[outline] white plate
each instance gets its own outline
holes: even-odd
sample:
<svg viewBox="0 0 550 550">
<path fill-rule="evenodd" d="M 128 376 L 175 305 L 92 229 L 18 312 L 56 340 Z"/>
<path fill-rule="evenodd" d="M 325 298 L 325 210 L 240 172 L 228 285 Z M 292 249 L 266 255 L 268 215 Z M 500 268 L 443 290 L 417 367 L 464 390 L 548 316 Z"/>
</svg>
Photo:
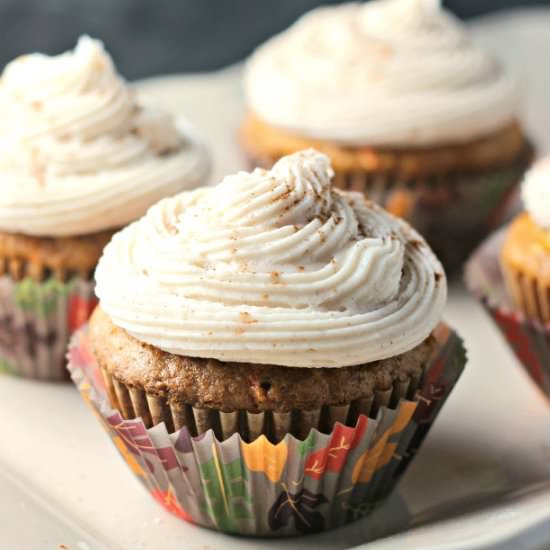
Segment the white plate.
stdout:
<svg viewBox="0 0 550 550">
<path fill-rule="evenodd" d="M 372 517 L 340 530 L 310 537 L 277 541 L 232 538 L 185 524 L 162 510 L 136 481 L 72 386 L 41 384 L 6 377 L 0 378 L 0 548 L 14 550 L 70 549 L 75 550 L 148 550 L 280 548 L 349 548 L 401 529 L 410 518 L 424 526 L 365 546 L 370 549 L 406 548 L 486 548 L 506 541 L 510 548 L 549 541 L 550 491 L 544 488 L 501 501 L 498 496 L 550 478 L 550 406 L 523 372 L 479 306 L 460 288 L 453 288 L 445 317 L 466 339 L 471 362 L 416 459 L 389 502 Z M 163 78 L 140 83 L 142 97 L 161 104 L 178 114 L 184 113 L 205 134 L 214 154 L 213 181 L 246 165 L 238 150 L 235 134 L 242 112 L 238 67 L 210 75 Z M 479 37 L 496 49 L 529 83 L 532 100 L 527 106 L 527 117 L 534 134 L 550 151 L 550 110 L 543 109 L 550 83 L 548 64 L 535 65 L 550 47 L 550 10 L 529 15 L 485 20 L 476 24 L 476 33 L 489 28 L 492 34 Z"/>
</svg>

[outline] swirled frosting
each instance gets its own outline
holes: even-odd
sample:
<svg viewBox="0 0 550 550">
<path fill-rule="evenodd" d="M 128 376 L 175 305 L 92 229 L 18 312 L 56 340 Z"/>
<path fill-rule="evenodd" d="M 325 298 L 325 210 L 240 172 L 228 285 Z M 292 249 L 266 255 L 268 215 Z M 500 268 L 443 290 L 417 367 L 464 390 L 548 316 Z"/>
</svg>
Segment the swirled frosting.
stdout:
<svg viewBox="0 0 550 550">
<path fill-rule="evenodd" d="M 364 4 L 355 3 L 319 8 L 305 15 L 286 31 L 268 41 L 253 54 L 245 69 L 245 89 L 250 109 L 263 121 L 307 137 L 331 140 L 351 145 L 422 146 L 469 141 L 496 131 L 514 119 L 517 108 L 516 86 L 491 57 L 473 44 L 458 20 L 441 9 L 437 0 L 375 0 Z"/>
<path fill-rule="evenodd" d="M 142 341 L 175 354 L 239 362 L 301 367 L 336 367 L 366 363 L 406 352 L 422 342 L 439 322 L 446 298 L 446 280 L 441 266 L 423 239 L 405 222 L 397 219 L 356 193 L 347 193 L 331 188 L 332 170 L 327 157 L 311 149 L 280 159 L 270 171 L 259 169 L 226 177 L 218 186 L 189 191 L 164 200 L 150 209 L 146 216 L 116 234 L 105 250 L 96 272 L 97 291 L 101 306 L 115 323 Z"/>
<path fill-rule="evenodd" d="M 37 54 L 19 57 L 5 67 L 0 84 L 0 230 L 42 236 L 79 235 L 124 225 L 144 214 L 148 207 L 163 197 L 194 187 L 203 182 L 208 170 L 208 161 L 203 147 L 185 125 L 178 126 L 165 114 L 138 105 L 131 90 L 117 73 L 110 58 L 100 42 L 82 36 L 74 51 L 53 57 Z"/>
<path fill-rule="evenodd" d="M 550 155 L 537 161 L 526 174 L 522 186 L 522 199 L 525 207 L 530 215 L 539 226 L 550 231 Z"/>
</svg>

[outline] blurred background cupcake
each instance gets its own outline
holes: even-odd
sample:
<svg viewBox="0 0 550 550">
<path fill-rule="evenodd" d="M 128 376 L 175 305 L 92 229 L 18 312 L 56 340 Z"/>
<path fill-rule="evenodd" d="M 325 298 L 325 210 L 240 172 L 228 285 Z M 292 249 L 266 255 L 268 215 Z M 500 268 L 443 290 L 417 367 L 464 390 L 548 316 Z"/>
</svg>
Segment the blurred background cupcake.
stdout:
<svg viewBox="0 0 550 550">
<path fill-rule="evenodd" d="M 149 206 L 163 197 L 202 184 L 209 169 L 205 151 L 188 130 L 161 113 L 137 104 L 132 91 L 118 74 L 100 42 L 83 36 L 73 51 L 53 57 L 37 54 L 23 56 L 8 64 L 3 72 L 0 87 L 0 174 L 2 190 L 0 197 L 0 370 L 24 376 L 45 379 L 65 379 L 65 351 L 70 333 L 84 322 L 95 305 L 92 274 L 104 246 L 114 231 L 143 214 Z"/>
<path fill-rule="evenodd" d="M 286 31 L 260 46 L 249 60 L 244 74 L 248 113 L 241 130 L 242 143 L 252 161 L 268 167 L 281 156 L 311 145 L 330 156 L 336 173 L 335 182 L 341 188 L 362 191 L 397 215 L 403 216 L 426 237 L 448 270 L 457 268 L 485 234 L 504 219 L 512 202 L 514 188 L 532 157 L 532 151 L 518 120 L 518 98 L 515 83 L 487 53 L 474 45 L 460 22 L 433 0 L 378 0 L 364 4 L 355 3 L 317 9 L 302 17 Z"/>
<path fill-rule="evenodd" d="M 245 534 L 278 535 L 304 533 L 339 526 L 368 513 L 387 495 L 408 464 L 462 371 L 465 359 L 460 338 L 440 321 L 448 292 L 443 268 L 423 239 L 412 227 L 365 199 L 363 195 L 334 189 L 329 158 L 312 149 L 279 159 L 271 170 L 258 169 L 226 177 L 219 186 L 199 189 L 162 200 L 141 219 L 115 235 L 106 248 L 96 271 L 98 306 L 86 330 L 76 334 L 70 352 L 69 370 L 86 399 L 98 412 L 123 455 L 156 497 L 170 493 L 170 509 L 185 519 L 220 530 Z M 220 479 L 230 480 L 225 498 L 217 488 Z M 167 459 L 157 463 L 150 450 Z"/>
<path fill-rule="evenodd" d="M 522 187 L 522 196 L 526 211 L 518 216 L 507 230 L 501 254 L 501 265 L 508 294 L 513 302 L 514 306 L 530 319 L 546 324 L 550 322 L 550 157 L 546 157 L 535 164 L 527 174 Z"/>
<path fill-rule="evenodd" d="M 550 396 L 550 175 L 550 156 L 540 160 L 528 171 L 522 185 L 522 196 L 526 211 L 518 215 L 508 227 L 491 236 L 472 257 L 466 269 L 466 281 L 469 287 L 485 305 L 523 365 L 541 388 Z"/>
</svg>

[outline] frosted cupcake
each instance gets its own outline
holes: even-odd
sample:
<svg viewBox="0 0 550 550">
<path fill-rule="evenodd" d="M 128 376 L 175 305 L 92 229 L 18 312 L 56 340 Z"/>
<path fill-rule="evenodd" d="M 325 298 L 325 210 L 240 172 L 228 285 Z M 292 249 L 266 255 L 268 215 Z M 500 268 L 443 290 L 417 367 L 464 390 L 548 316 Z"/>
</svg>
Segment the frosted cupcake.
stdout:
<svg viewBox="0 0 550 550">
<path fill-rule="evenodd" d="M 518 216 L 508 228 L 501 253 L 501 264 L 509 296 L 513 300 L 514 306 L 529 318 L 544 324 L 550 323 L 550 156 L 537 162 L 527 174 L 522 187 L 522 196 L 526 211 Z"/>
<path fill-rule="evenodd" d="M 477 250 L 467 264 L 466 281 L 469 288 L 485 307 L 501 331 L 519 360 L 534 381 L 546 394 L 550 395 L 550 203 L 550 156 L 540 160 L 528 171 L 522 184 L 522 195 L 525 211 L 517 216 L 507 227 L 491 235 Z"/>
<path fill-rule="evenodd" d="M 115 230 L 142 215 L 149 206 L 163 197 L 198 185 L 204 181 L 208 166 L 206 153 L 189 131 L 178 126 L 167 116 L 139 105 L 127 84 L 117 73 L 110 58 L 99 42 L 83 36 L 72 52 L 53 57 L 37 54 L 22 56 L 5 66 L 0 84 L 0 271 L 0 366 L 3 370 L 25 376 L 47 379 L 65 378 L 64 355 L 70 333 L 86 320 L 94 306 L 92 274 L 103 247 Z"/>
<path fill-rule="evenodd" d="M 116 234 L 105 249 L 95 274 L 100 305 L 91 318 L 88 332 L 79 333 L 71 347 L 69 368 L 85 396 L 105 420 L 120 449 L 161 502 L 182 517 L 207 526 L 238 533 L 275 535 L 314 531 L 343 524 L 355 517 L 351 510 L 366 512 L 389 491 L 414 452 L 464 366 L 463 350 L 455 334 L 439 323 L 446 299 L 446 280 L 442 267 L 421 236 L 408 225 L 356 193 L 347 193 L 331 187 L 333 173 L 327 156 L 310 150 L 280 159 L 270 171 L 260 169 L 227 177 L 217 186 L 184 193 L 157 203 L 143 218 Z M 152 448 L 167 459 L 166 466 L 149 468 Z M 288 496 L 305 512 L 306 520 L 285 509 Z M 221 477 L 227 480 L 227 502 L 222 507 L 218 488 Z M 138 438 L 128 445 L 127 428 Z"/>
<path fill-rule="evenodd" d="M 432 0 L 377 0 L 363 4 L 355 3 L 317 9 L 305 15 L 288 30 L 268 41 L 253 54 L 244 71 L 248 114 L 242 128 L 242 142 L 254 163 L 270 166 L 277 158 L 311 145 L 330 156 L 336 173 L 335 184 L 344 189 L 362 191 L 397 215 L 404 216 L 427 238 L 446 267 L 456 268 L 486 232 L 503 218 L 513 191 L 531 157 L 531 149 L 519 123 L 517 90 L 513 81 L 490 56 L 473 44 L 461 23 Z"/>
</svg>

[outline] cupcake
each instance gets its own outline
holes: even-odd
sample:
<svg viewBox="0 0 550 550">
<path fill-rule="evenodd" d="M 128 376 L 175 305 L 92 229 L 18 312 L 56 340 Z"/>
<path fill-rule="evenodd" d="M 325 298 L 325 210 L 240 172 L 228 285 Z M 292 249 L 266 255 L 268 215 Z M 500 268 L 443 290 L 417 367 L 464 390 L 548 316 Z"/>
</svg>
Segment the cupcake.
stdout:
<svg viewBox="0 0 550 550">
<path fill-rule="evenodd" d="M 244 80 L 248 112 L 241 129 L 242 145 L 252 161 L 268 167 L 280 157 L 311 145 L 330 156 L 335 170 L 335 184 L 343 189 L 361 191 L 393 213 L 406 219 L 425 236 L 448 270 L 456 269 L 482 237 L 505 217 L 513 201 L 515 188 L 533 153 L 518 120 L 518 100 L 516 86 L 492 58 L 473 44 L 461 23 L 432 0 L 377 0 L 318 8 L 302 17 L 290 28 L 258 48 L 246 64 Z"/>
<path fill-rule="evenodd" d="M 5 66 L 0 83 L 0 174 L 3 192 L 0 197 L 0 369 L 18 375 L 44 379 L 66 378 L 65 353 L 70 334 L 86 320 L 96 303 L 93 292 L 93 271 L 103 248 L 115 230 L 142 215 L 149 206 L 165 196 L 196 186 L 204 181 L 208 166 L 204 149 L 186 128 L 177 125 L 166 114 L 138 105 L 132 91 L 116 71 L 101 43 L 83 36 L 74 50 L 54 57 L 37 54 L 22 56 Z"/>
<path fill-rule="evenodd" d="M 536 163 L 528 173 L 522 187 L 522 196 L 526 211 L 518 216 L 510 225 L 505 237 L 500 257 L 501 265 L 507 290 L 513 305 L 527 317 L 543 324 L 550 323 L 550 157 L 546 157 Z"/>
<path fill-rule="evenodd" d="M 526 211 L 520 214 L 504 229 L 497 232 L 485 241 L 468 263 L 466 273 L 466 282 L 471 291 L 482 301 L 510 344 L 521 363 L 539 386 L 550 396 L 550 172 L 550 156 L 540 160 L 528 171 L 522 185 L 522 197 Z"/>
<path fill-rule="evenodd" d="M 446 277 L 439 262 L 417 231 L 358 194 L 333 189 L 331 164 L 327 156 L 309 149 L 280 159 L 271 170 L 260 169 L 227 177 L 217 186 L 183 193 L 159 202 L 141 219 L 116 234 L 106 248 L 95 273 L 100 303 L 90 320 L 88 329 L 76 333 L 69 354 L 71 375 L 133 469 L 157 499 L 176 514 L 195 523 L 233 533 L 264 535 L 297 534 L 338 526 L 369 512 L 389 491 L 410 460 L 463 368 L 465 356 L 458 336 L 439 321 L 446 301 Z"/>
</svg>

